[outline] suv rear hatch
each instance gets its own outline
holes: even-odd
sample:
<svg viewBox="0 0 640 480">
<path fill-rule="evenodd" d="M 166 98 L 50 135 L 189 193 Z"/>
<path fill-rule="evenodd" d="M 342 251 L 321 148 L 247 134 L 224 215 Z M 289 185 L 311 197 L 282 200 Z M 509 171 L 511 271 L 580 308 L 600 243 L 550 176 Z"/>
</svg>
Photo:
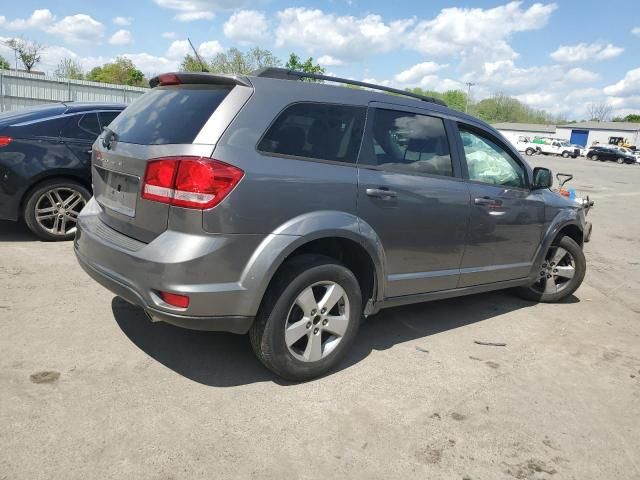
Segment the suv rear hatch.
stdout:
<svg viewBox="0 0 640 480">
<path fill-rule="evenodd" d="M 144 242 L 149 242 L 167 229 L 171 209 L 179 207 L 141 197 L 147 164 L 152 160 L 181 157 L 211 157 L 215 145 L 227 126 L 248 99 L 253 91 L 248 82 L 241 78 L 207 74 L 166 74 L 155 78 L 150 83 L 153 88 L 125 109 L 100 136 L 94 145 L 92 168 L 94 196 L 103 209 L 99 219 L 110 227 L 128 236 Z M 202 217 L 202 210 L 192 210 L 189 215 Z"/>
</svg>

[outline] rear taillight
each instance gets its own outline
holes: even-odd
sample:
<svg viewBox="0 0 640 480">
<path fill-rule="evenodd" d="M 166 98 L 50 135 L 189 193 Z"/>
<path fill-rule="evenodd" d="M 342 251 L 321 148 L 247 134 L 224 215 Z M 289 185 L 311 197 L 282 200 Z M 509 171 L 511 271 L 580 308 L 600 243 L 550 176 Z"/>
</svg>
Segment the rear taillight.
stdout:
<svg viewBox="0 0 640 480">
<path fill-rule="evenodd" d="M 4 136 L 0 136 L 0 148 L 8 146 L 12 141 L 13 139 L 10 137 Z"/>
<path fill-rule="evenodd" d="M 220 203 L 243 177 L 244 173 L 241 169 L 210 158 L 190 157 L 169 157 L 150 160 L 147 165 L 142 192 L 142 198 L 185 208 L 206 209 L 214 207 Z"/>
</svg>

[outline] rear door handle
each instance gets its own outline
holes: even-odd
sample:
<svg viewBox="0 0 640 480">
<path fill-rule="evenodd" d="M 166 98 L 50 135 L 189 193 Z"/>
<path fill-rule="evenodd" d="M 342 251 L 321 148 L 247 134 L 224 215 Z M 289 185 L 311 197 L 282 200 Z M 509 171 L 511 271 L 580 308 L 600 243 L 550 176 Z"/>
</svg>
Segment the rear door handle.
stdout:
<svg viewBox="0 0 640 480">
<path fill-rule="evenodd" d="M 500 206 L 502 205 L 502 201 L 498 199 L 493 198 L 486 196 L 482 197 L 479 197 L 474 199 L 474 203 L 477 205 L 487 205 Z"/>
<path fill-rule="evenodd" d="M 384 199 L 392 199 L 397 197 L 397 192 L 390 190 L 385 187 L 381 187 L 379 188 L 367 188 L 366 191 L 367 196 Z"/>
</svg>

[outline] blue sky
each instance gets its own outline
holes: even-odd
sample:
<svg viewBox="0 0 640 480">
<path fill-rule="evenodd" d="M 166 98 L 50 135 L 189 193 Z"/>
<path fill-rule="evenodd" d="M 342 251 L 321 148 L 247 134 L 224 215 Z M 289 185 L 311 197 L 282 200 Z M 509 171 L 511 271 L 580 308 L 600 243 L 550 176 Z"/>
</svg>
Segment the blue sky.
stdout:
<svg viewBox="0 0 640 480">
<path fill-rule="evenodd" d="M 640 12 L 636 1 L 591 2 L 574 0 L 504 2 L 496 1 L 424 1 L 366 2 L 362 0 L 339 0 L 291 2 L 279 0 L 113 0 L 109 1 L 69 0 L 47 1 L 23 0 L 19 2 L 5 2 L 0 12 L 0 41 L 19 36 L 39 41 L 47 46 L 40 69 L 51 73 L 61 58 L 72 57 L 88 69 L 122 55 L 131 58 L 147 75 L 176 69 L 188 49 L 185 37 L 189 36 L 205 57 L 233 46 L 244 49 L 257 44 L 284 58 L 291 52 L 320 61 L 331 74 L 381 83 L 403 88 L 419 86 L 426 89 L 444 90 L 464 87 L 464 82 L 475 82 L 472 93 L 476 100 L 498 92 L 512 95 L 535 107 L 542 108 L 567 118 L 586 118 L 589 104 L 608 103 L 614 115 L 640 111 Z M 0 53 L 11 61 L 12 53 L 0 44 Z"/>
</svg>

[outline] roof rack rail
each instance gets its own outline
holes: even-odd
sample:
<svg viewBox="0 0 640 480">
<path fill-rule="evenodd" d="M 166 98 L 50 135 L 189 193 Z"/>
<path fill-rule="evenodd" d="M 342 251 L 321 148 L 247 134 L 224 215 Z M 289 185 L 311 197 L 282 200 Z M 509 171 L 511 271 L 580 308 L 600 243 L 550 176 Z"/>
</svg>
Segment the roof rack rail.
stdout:
<svg viewBox="0 0 640 480">
<path fill-rule="evenodd" d="M 432 97 L 420 95 L 412 92 L 407 91 L 360 81 L 312 73 L 308 73 L 289 69 L 274 67 L 267 67 L 255 71 L 250 74 L 253 76 L 287 80 L 301 80 L 305 78 L 315 79 L 357 86 L 401 95 L 436 104 L 447 107 L 447 104 L 442 100 Z"/>
</svg>

